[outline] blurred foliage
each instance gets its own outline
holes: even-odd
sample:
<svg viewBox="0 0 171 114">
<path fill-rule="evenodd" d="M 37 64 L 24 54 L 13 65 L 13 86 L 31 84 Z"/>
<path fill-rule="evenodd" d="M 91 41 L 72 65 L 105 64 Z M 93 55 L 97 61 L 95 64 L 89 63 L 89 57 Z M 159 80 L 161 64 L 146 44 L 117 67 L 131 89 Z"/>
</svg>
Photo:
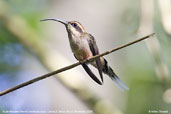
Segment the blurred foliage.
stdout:
<svg viewBox="0 0 171 114">
<path fill-rule="evenodd" d="M 136 34 L 139 27 L 140 15 L 140 0 L 133 0 L 130 2 L 129 0 L 127 1 L 123 1 L 125 2 L 123 7 L 122 7 L 120 12 L 121 12 L 120 16 L 121 20 L 120 18 L 120 23 L 119 28 L 121 28 L 121 31 L 126 31 L 126 34 L 121 34 L 125 36 L 122 37 L 128 37 L 133 35 Z M 132 3 L 134 3 L 134 7 L 132 7 Z"/>
<path fill-rule="evenodd" d="M 146 48 L 144 49 L 145 45 L 143 45 L 139 44 L 136 48 L 132 47 L 127 53 L 127 55 L 124 66 L 126 65 L 125 69 L 125 73 L 126 77 L 130 84 L 130 88 L 134 88 L 129 91 L 129 92 L 125 114 L 146 114 L 150 112 L 147 112 L 153 110 L 157 111 L 161 110 L 165 110 L 169 112 L 171 111 L 169 107 L 171 107 L 171 104 L 169 104 L 163 101 L 163 94 L 167 89 L 171 87 L 170 80 L 170 73 L 168 79 L 164 81 L 159 80 L 154 71 L 155 63 L 152 56 L 150 58 L 149 53 L 150 52 L 144 51 L 148 49 Z M 169 51 L 170 49 L 170 39 L 171 35 L 165 32 L 162 25 L 160 10 L 159 5 L 157 1 L 155 1 L 154 8 L 153 28 L 156 34 L 156 35 L 160 42 L 161 48 L 161 58 L 168 67 L 169 73 L 171 68 L 171 63 L 170 58 L 171 56 Z M 140 10 L 131 10 L 134 8 L 130 8 L 128 11 L 130 10 L 130 14 L 128 14 L 132 19 L 130 22 L 126 23 L 128 21 L 122 20 L 121 25 L 125 28 L 129 30 L 131 26 L 135 25 L 137 25 L 130 29 L 133 30 L 137 30 L 139 24 Z M 123 16 L 125 16 L 126 12 L 127 8 L 126 7 L 124 12 L 123 10 Z M 131 3 L 130 4 L 126 4 L 130 7 L 132 6 Z M 131 34 L 128 30 L 127 34 Z M 141 7 L 138 5 L 136 5 L 136 7 Z M 139 9 L 141 8 L 136 8 Z M 138 24 L 137 22 L 138 19 Z"/>
<path fill-rule="evenodd" d="M 170 62 L 171 53 L 168 52 L 170 52 L 171 42 L 171 34 L 169 34 L 165 31 L 163 26 L 162 23 L 161 11 L 160 10 L 159 5 L 156 1 L 155 3 L 155 7 L 154 11 L 155 9 L 154 16 L 154 27 L 153 25 L 154 31 L 157 31 L 155 32 L 159 34 L 156 34 L 160 42 L 161 48 L 162 59 L 166 62 L 169 68 L 170 71 L 171 67 L 171 60 Z"/>
<path fill-rule="evenodd" d="M 21 61 L 20 60 L 20 54 L 21 54 L 23 50 L 22 49 L 22 44 L 20 44 L 16 38 L 1 24 L 0 29 L 0 53 L 1 57 L 0 62 L 0 75 L 2 75 L 8 73 L 10 75 L 15 72 L 18 68 Z"/>
</svg>

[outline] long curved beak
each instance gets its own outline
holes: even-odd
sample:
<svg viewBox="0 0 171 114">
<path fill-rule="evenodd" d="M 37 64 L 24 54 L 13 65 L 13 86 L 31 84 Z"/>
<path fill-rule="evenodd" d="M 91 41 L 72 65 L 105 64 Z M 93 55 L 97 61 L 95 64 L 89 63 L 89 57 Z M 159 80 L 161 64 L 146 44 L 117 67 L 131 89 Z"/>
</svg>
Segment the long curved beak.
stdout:
<svg viewBox="0 0 171 114">
<path fill-rule="evenodd" d="M 69 22 L 58 19 L 52 18 L 45 18 L 47 19 L 42 19 L 39 21 L 47 21 L 52 20 L 53 21 L 57 21 L 65 25 L 65 26 L 69 24 L 67 23 Z"/>
</svg>

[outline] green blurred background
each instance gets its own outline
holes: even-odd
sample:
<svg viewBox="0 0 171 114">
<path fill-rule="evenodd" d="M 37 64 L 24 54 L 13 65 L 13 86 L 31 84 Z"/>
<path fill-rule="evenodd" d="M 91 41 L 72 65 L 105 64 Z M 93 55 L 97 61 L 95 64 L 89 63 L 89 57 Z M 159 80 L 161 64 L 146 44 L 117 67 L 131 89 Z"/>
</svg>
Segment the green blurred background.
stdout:
<svg viewBox="0 0 171 114">
<path fill-rule="evenodd" d="M 0 91 L 4 90 L 49 72 L 76 62 L 76 61 L 70 49 L 66 31 L 63 25 L 56 22 L 40 22 L 40 19 L 47 18 L 59 18 L 67 21 L 72 20 L 77 20 L 84 26 L 85 30 L 94 36 L 101 53 L 118 46 L 155 32 L 156 34 L 154 37 L 113 53 L 109 55 L 105 56 L 111 66 L 123 81 L 131 90 L 123 92 L 105 75 L 104 85 L 100 86 L 93 82 L 80 66 L 28 86 L 0 97 L 0 114 L 12 114 L 8 110 L 17 111 L 57 111 L 58 114 L 64 113 L 83 114 L 91 113 L 92 114 L 141 114 L 154 113 L 154 111 L 164 111 L 169 114 L 171 114 L 171 83 L 170 85 L 171 54 L 170 50 L 171 46 L 171 0 L 165 0 L 107 0 L 103 1 L 93 0 L 44 0 L 0 0 Z M 92 68 L 93 70 L 97 74 L 96 70 Z"/>
</svg>

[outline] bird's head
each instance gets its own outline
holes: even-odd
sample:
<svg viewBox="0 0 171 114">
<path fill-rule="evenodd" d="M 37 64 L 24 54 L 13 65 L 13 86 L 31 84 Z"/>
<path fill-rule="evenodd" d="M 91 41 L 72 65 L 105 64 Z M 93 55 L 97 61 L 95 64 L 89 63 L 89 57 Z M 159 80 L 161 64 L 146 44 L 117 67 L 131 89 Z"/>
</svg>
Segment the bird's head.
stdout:
<svg viewBox="0 0 171 114">
<path fill-rule="evenodd" d="M 79 22 L 75 21 L 64 21 L 59 19 L 49 18 L 47 19 L 43 19 L 39 21 L 46 21 L 50 20 L 59 22 L 65 25 L 66 29 L 67 29 L 68 33 L 74 36 L 79 37 L 85 33 L 85 29 L 84 28 Z"/>
</svg>

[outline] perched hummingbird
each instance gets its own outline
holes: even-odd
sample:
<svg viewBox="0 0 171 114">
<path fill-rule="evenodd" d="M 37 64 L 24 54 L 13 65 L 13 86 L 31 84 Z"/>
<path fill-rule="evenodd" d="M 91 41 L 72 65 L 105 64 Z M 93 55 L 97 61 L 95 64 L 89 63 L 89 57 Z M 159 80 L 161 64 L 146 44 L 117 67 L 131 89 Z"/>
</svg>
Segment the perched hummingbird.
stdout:
<svg viewBox="0 0 171 114">
<path fill-rule="evenodd" d="M 96 55 L 99 54 L 99 51 L 94 38 L 91 34 L 87 33 L 84 28 L 79 22 L 75 21 L 65 21 L 58 19 L 51 18 L 47 19 L 43 19 L 39 21 L 46 21 L 50 20 L 59 22 L 65 25 L 67 31 L 70 44 L 70 46 L 75 57 L 78 61 L 80 61 L 91 58 L 91 57 Z M 106 74 L 115 82 L 116 82 L 117 85 L 123 92 L 125 88 L 127 90 L 129 89 L 126 85 L 122 83 L 118 76 L 116 75 L 112 69 L 108 64 L 108 63 L 104 57 L 100 57 L 96 59 L 95 60 L 90 62 L 90 64 L 97 68 L 100 75 L 101 81 L 96 77 L 86 63 L 83 63 L 82 65 L 85 70 L 92 79 L 99 84 L 102 85 L 103 81 L 103 77 L 102 72 Z"/>
</svg>

